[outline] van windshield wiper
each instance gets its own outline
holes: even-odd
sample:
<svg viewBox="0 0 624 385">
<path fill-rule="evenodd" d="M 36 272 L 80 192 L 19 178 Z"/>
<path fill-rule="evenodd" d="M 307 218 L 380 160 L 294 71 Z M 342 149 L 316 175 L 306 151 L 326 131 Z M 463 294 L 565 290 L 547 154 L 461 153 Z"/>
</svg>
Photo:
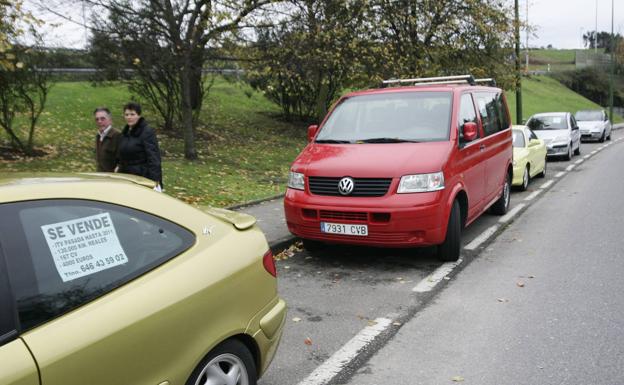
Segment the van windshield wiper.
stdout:
<svg viewBox="0 0 624 385">
<path fill-rule="evenodd" d="M 381 138 L 373 138 L 361 140 L 356 141 L 356 142 L 361 143 L 402 143 L 407 142 L 414 143 L 418 143 L 418 141 L 414 140 L 395 138 L 383 137 L 379 137 Z"/>
<path fill-rule="evenodd" d="M 351 141 L 345 140 L 326 139 L 319 139 L 321 140 L 316 140 L 315 143 L 334 143 L 341 144 L 348 143 L 352 143 Z"/>
</svg>

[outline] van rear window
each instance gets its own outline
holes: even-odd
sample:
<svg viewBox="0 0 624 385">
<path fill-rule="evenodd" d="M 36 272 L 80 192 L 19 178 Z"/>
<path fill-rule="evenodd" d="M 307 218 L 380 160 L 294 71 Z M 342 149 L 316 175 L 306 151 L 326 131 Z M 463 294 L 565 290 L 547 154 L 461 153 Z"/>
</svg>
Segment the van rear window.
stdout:
<svg viewBox="0 0 624 385">
<path fill-rule="evenodd" d="M 452 92 L 426 92 L 408 92 L 386 93 L 356 96 L 345 99 L 334 109 L 315 140 L 319 142 L 340 142 L 349 143 L 372 142 L 384 143 L 405 142 L 446 141 L 449 137 L 452 101 Z"/>
</svg>

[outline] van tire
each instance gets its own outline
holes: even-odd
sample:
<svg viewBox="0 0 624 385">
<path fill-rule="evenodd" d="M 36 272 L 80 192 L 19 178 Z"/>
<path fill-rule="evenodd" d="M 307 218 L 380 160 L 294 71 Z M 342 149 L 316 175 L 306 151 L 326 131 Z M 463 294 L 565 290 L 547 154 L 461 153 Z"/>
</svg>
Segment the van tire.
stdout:
<svg viewBox="0 0 624 385">
<path fill-rule="evenodd" d="M 490 211 L 494 214 L 499 215 L 503 215 L 507 213 L 510 203 L 510 190 L 511 182 L 509 173 L 506 173 L 505 180 L 502 193 L 499 199 L 491 206 Z"/>
<path fill-rule="evenodd" d="M 461 228 L 461 212 L 459 203 L 456 199 L 453 203 L 449 217 L 446 235 L 443 243 L 439 245 L 437 251 L 439 260 L 449 262 L 458 261 L 460 254 Z"/>
</svg>

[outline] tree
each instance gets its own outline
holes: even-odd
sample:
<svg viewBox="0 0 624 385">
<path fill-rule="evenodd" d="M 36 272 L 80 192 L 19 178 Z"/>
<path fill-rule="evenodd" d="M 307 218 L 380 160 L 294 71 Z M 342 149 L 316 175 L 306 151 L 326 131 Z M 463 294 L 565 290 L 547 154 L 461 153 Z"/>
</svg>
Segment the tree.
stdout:
<svg viewBox="0 0 624 385">
<path fill-rule="evenodd" d="M 19 39 L 28 34 L 37 42 L 41 42 L 41 38 L 37 33 L 35 28 L 42 23 L 23 9 L 21 1 L 7 2 L 0 0 L 0 124 L 9 138 L 12 147 L 30 156 L 33 152 L 35 131 L 37 122 L 44 108 L 51 85 L 49 81 L 49 73 L 39 70 L 45 59 L 43 52 L 36 48 L 30 48 L 20 43 Z M 15 124 L 15 119 L 18 114 L 26 115 L 27 122 L 26 135 Z"/>
<path fill-rule="evenodd" d="M 373 39 L 382 45 L 384 57 L 379 60 L 381 66 L 379 72 L 385 77 L 399 77 L 452 75 L 466 73 L 471 73 L 478 77 L 494 77 L 503 86 L 511 86 L 513 82 L 513 29 L 512 10 L 502 2 L 495 0 L 374 0 L 375 18 L 371 25 L 373 29 Z"/>
<path fill-rule="evenodd" d="M 91 41 L 92 47 L 109 49 L 110 61 L 124 64 L 125 68 L 134 68 L 138 81 L 131 84 L 132 90 L 147 99 L 164 118 L 166 125 L 173 125 L 172 115 L 178 114 L 184 135 L 184 152 L 187 159 L 197 159 L 194 136 L 195 117 L 201 108 L 205 89 L 202 71 L 207 60 L 207 48 L 217 46 L 225 34 L 236 31 L 244 21 L 249 21 L 253 13 L 273 0 L 139 0 L 132 2 L 124 0 L 91 0 L 95 15 L 100 15 L 103 8 L 108 14 L 108 18 L 94 17 L 92 27 L 96 32 Z M 104 58 L 98 63 L 103 65 L 108 61 Z"/>
<path fill-rule="evenodd" d="M 589 31 L 583 35 L 584 45 L 591 49 L 598 48 L 604 48 L 606 53 L 611 53 L 611 39 L 612 37 L 610 32 L 601 31 L 596 34 L 596 31 Z M 615 48 L 623 38 L 619 33 L 614 36 L 615 40 Z"/>
<path fill-rule="evenodd" d="M 368 1 L 362 0 L 291 0 L 286 2 L 284 11 L 288 16 L 272 27 L 257 29 L 258 41 L 253 47 L 252 59 L 247 75 L 252 86 L 262 90 L 273 101 L 280 105 L 287 119 L 297 118 L 301 120 L 322 119 L 332 102 L 344 88 L 357 83 L 357 76 L 366 75 L 362 59 L 369 53 L 365 33 Z"/>
</svg>

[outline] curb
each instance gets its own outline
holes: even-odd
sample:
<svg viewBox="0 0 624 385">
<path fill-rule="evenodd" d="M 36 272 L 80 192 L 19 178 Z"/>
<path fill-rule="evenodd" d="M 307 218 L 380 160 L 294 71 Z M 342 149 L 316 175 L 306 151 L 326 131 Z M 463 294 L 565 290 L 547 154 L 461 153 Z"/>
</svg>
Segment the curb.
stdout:
<svg viewBox="0 0 624 385">
<path fill-rule="evenodd" d="M 288 248 L 293 243 L 298 239 L 297 237 L 291 234 L 285 237 L 269 242 L 269 245 L 274 255 L 278 254 L 282 251 Z"/>
<path fill-rule="evenodd" d="M 265 202 L 270 201 L 282 198 L 286 195 L 283 193 L 277 195 L 250 201 L 243 203 L 224 207 L 225 209 L 232 210 L 237 210 L 251 206 L 257 205 Z"/>
</svg>

